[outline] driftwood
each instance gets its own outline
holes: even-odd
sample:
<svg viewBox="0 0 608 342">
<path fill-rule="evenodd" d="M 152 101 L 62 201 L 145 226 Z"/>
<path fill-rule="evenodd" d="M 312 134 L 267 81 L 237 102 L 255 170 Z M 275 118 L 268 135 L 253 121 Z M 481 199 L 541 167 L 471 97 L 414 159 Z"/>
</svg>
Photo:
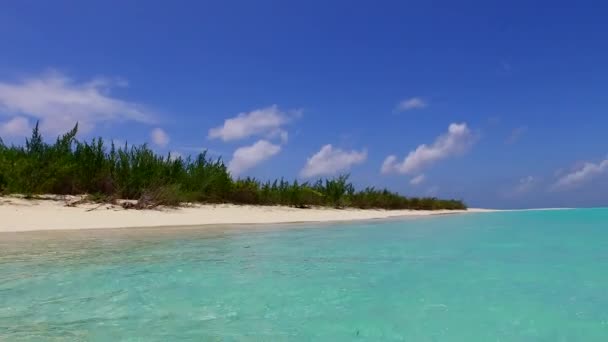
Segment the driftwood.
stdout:
<svg viewBox="0 0 608 342">
<path fill-rule="evenodd" d="M 99 205 L 93 208 L 87 209 L 86 212 L 88 212 L 93 211 L 103 206 L 104 205 L 108 204 L 106 203 L 100 203 Z"/>
<path fill-rule="evenodd" d="M 144 193 L 135 203 L 126 201 L 120 205 L 125 209 L 135 209 L 137 210 L 152 209 L 165 204 L 158 196 L 154 196 L 150 193 Z"/>
<path fill-rule="evenodd" d="M 71 202 L 70 201 L 66 199 L 65 201 L 65 205 L 68 207 L 75 207 L 78 205 L 83 204 L 88 202 L 88 196 L 84 196 L 79 199 L 75 201 Z"/>
</svg>

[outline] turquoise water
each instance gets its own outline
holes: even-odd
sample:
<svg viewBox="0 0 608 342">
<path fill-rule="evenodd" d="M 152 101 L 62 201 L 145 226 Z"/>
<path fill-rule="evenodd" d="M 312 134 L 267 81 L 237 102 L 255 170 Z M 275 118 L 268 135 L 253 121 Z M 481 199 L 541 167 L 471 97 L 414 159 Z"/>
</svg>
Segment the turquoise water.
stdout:
<svg viewBox="0 0 608 342">
<path fill-rule="evenodd" d="M 0 234 L 0 340 L 23 341 L 359 341 L 608 341 L 608 209 L 513 212 L 462 215 L 318 227 L 296 226 L 286 230 L 273 227 L 229 231 L 174 230 L 86 231 L 80 232 Z"/>
</svg>

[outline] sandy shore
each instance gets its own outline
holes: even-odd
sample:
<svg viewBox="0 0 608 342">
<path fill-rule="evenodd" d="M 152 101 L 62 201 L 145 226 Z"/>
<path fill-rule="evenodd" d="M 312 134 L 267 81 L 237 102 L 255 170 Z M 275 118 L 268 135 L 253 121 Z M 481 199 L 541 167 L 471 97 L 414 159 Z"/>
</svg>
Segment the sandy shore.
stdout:
<svg viewBox="0 0 608 342">
<path fill-rule="evenodd" d="M 156 210 L 125 210 L 119 206 L 92 204 L 80 204 L 76 206 L 67 206 L 65 200 L 50 200 L 26 199 L 11 197 L 0 197 L 0 232 L 11 232 L 49 230 L 62 230 L 112 228 L 157 227 L 168 226 L 195 226 L 229 224 L 266 224 L 308 222 L 323 222 L 377 219 L 412 216 L 419 216 L 488 211 L 484 209 L 470 209 L 466 211 L 450 211 L 372 210 L 319 208 L 303 209 L 277 206 L 209 205 L 196 205 L 180 208 L 164 208 Z"/>
</svg>

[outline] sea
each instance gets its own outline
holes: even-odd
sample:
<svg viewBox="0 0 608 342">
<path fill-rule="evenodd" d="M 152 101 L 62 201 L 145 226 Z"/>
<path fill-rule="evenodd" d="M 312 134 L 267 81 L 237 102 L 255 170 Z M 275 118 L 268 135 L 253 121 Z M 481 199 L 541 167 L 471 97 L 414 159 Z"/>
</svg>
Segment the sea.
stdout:
<svg viewBox="0 0 608 342">
<path fill-rule="evenodd" d="M 577 209 L 491 212 L 344 223 L 190 228 L 173 228 L 0 233 L 0 341 L 608 341 L 608 209 Z"/>
</svg>

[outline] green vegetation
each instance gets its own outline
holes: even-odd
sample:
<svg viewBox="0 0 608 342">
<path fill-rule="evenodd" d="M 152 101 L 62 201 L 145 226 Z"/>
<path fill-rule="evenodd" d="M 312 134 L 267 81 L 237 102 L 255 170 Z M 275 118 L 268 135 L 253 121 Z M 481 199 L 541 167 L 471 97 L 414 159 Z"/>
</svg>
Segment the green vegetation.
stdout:
<svg viewBox="0 0 608 342">
<path fill-rule="evenodd" d="M 221 159 L 210 159 L 204 152 L 193 158 L 174 158 L 170 155 L 164 156 L 158 155 L 146 146 L 105 146 L 101 138 L 81 142 L 76 139 L 78 124 L 69 132 L 58 138 L 54 144 L 44 143 L 37 124 L 30 138 L 26 140 L 25 146 L 6 146 L 0 138 L 0 193 L 7 194 L 15 193 L 28 195 L 41 194 L 88 194 L 97 201 L 107 201 L 118 198 L 139 200 L 137 208 L 147 208 L 159 205 L 178 205 L 184 202 L 225 203 L 268 205 L 286 205 L 299 207 L 318 206 L 397 209 L 466 209 L 465 204 L 459 200 L 442 200 L 434 198 L 416 198 L 406 197 L 390 191 L 368 188 L 357 192 L 346 175 L 310 183 L 289 182 L 283 179 L 265 182 L 251 178 L 233 180 Z"/>
</svg>

